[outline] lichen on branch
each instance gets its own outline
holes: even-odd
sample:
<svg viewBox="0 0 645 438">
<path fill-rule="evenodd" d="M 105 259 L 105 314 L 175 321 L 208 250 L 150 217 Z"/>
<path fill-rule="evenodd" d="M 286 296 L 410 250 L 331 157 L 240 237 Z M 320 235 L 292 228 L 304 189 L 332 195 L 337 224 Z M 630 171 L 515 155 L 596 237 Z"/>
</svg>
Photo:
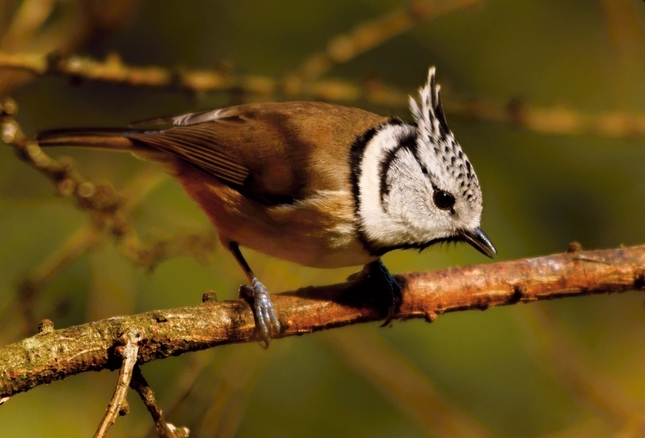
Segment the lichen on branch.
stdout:
<svg viewBox="0 0 645 438">
<path fill-rule="evenodd" d="M 255 325 L 250 307 L 242 300 L 218 302 L 213 293 L 206 293 L 203 303 L 195 306 L 149 312 L 136 315 L 113 318 L 58 330 L 47 329 L 36 335 L 0 349 L 0 397 L 6 397 L 83 372 L 119 368 L 121 362 L 114 352 L 125 330 L 135 330 L 141 333 L 139 345 L 138 364 L 226 344 L 255 341 Z M 542 257 L 401 275 L 396 277 L 403 287 L 403 299 L 396 315 L 397 320 L 423 318 L 431 322 L 443 313 L 470 310 L 482 310 L 495 306 L 508 305 L 560 298 L 645 289 L 645 246 L 581 252 L 575 244 L 565 253 Z M 356 281 L 323 287 L 310 287 L 273 296 L 283 329 L 282 337 L 305 334 L 316 331 L 382 319 L 385 313 L 372 292 Z"/>
</svg>

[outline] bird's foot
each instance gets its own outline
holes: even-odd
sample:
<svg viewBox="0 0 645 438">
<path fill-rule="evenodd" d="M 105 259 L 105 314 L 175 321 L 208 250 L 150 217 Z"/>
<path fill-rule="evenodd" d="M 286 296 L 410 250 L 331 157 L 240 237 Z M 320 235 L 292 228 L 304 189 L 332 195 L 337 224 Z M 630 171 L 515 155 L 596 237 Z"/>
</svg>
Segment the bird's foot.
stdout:
<svg viewBox="0 0 645 438">
<path fill-rule="evenodd" d="M 244 285 L 240 287 L 240 297 L 251 300 L 252 309 L 257 329 L 261 338 L 261 347 L 268 348 L 272 335 L 272 328 L 275 335 L 279 335 L 281 330 L 280 323 L 278 319 L 269 293 L 265 286 L 255 277 L 250 285 Z"/>
<path fill-rule="evenodd" d="M 347 279 L 349 281 L 366 282 L 372 288 L 379 292 L 380 297 L 384 302 L 387 307 L 387 312 L 382 327 L 389 325 L 393 319 L 396 312 L 402 301 L 402 291 L 401 287 L 394 277 L 389 272 L 380 259 L 367 264 L 359 271 L 350 275 Z"/>
</svg>

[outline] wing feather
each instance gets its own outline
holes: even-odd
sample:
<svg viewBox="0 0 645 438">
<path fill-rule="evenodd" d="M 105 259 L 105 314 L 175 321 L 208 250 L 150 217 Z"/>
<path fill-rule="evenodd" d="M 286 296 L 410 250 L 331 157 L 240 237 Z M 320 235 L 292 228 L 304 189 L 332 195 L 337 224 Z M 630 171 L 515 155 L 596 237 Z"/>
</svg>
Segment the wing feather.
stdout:
<svg viewBox="0 0 645 438">
<path fill-rule="evenodd" d="M 284 203 L 286 199 L 303 199 L 319 191 L 344 190 L 349 183 L 349 148 L 366 131 L 385 122 L 386 118 L 359 109 L 318 102 L 284 102 L 251 104 L 183 115 L 168 119 L 157 119 L 151 123 L 171 125 L 165 129 L 138 129 L 128 134 L 128 138 L 165 152 L 232 184 L 247 196 L 270 203 Z"/>
<path fill-rule="evenodd" d="M 170 128 L 165 130 L 128 133 L 128 137 L 169 153 L 217 177 L 237 185 L 243 185 L 250 173 L 248 168 L 237 162 L 230 156 L 223 152 L 227 146 L 223 144 L 213 134 L 213 130 L 201 125 L 191 125 L 178 128 Z"/>
</svg>

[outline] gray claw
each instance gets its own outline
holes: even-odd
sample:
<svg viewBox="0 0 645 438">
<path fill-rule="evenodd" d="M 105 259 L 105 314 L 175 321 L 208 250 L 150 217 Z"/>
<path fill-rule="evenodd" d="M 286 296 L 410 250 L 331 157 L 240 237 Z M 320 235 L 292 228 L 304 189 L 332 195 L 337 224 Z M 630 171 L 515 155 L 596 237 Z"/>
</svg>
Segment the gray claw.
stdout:
<svg viewBox="0 0 645 438">
<path fill-rule="evenodd" d="M 272 334 L 272 327 L 274 334 L 279 335 L 281 327 L 273 306 L 269 293 L 265 286 L 258 280 L 254 278 L 250 286 L 243 286 L 239 291 L 254 300 L 252 305 L 254 317 L 256 321 L 256 325 L 265 347 L 268 347 Z"/>
</svg>

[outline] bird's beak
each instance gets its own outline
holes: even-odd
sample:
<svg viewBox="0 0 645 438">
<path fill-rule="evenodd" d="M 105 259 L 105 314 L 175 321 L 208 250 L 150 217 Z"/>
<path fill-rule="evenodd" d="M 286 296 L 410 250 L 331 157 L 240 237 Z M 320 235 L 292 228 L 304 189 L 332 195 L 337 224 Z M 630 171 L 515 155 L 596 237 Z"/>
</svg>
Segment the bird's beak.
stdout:
<svg viewBox="0 0 645 438">
<path fill-rule="evenodd" d="M 480 252 L 488 257 L 493 258 L 497 253 L 496 249 L 492 243 L 486 235 L 479 227 L 478 227 L 472 231 L 466 230 L 461 230 L 460 235 L 463 239 Z"/>
</svg>

